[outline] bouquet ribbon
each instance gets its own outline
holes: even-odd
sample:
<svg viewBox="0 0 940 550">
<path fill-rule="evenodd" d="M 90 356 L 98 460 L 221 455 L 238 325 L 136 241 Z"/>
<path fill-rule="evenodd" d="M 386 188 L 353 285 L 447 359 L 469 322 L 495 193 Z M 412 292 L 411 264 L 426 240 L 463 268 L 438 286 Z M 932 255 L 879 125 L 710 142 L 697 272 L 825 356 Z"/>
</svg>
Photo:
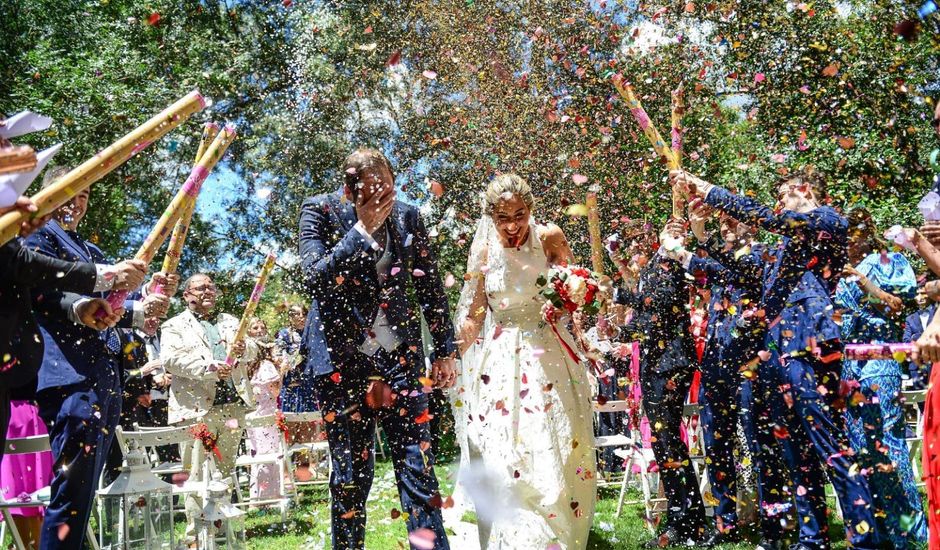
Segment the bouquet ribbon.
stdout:
<svg viewBox="0 0 940 550">
<path fill-rule="evenodd" d="M 217 445 L 218 436 L 210 430 L 206 424 L 202 423 L 192 427 L 191 432 L 193 436 L 202 443 L 203 447 L 206 452 L 212 452 L 219 461 L 224 460 Z"/>
</svg>

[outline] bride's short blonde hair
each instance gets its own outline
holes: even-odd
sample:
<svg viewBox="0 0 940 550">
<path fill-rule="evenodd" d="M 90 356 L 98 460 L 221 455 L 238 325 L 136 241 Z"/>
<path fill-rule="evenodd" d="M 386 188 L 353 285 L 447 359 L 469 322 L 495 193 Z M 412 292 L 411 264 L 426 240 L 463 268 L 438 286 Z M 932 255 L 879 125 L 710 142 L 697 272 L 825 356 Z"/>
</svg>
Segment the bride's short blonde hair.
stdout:
<svg viewBox="0 0 940 550">
<path fill-rule="evenodd" d="M 530 210 L 533 208 L 535 200 L 531 187 L 524 179 L 517 175 L 511 174 L 501 174 L 492 179 L 485 190 L 483 204 L 486 215 L 492 215 L 497 204 L 502 200 L 507 200 L 513 195 L 519 196 Z"/>
</svg>

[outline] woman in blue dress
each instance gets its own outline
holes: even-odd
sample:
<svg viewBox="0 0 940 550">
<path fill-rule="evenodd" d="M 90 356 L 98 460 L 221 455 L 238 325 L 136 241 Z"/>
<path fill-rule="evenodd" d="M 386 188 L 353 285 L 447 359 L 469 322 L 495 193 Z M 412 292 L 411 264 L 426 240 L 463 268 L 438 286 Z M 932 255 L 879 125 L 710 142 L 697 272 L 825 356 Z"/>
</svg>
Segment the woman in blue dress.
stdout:
<svg viewBox="0 0 940 550">
<path fill-rule="evenodd" d="M 303 375 L 303 363 L 299 355 L 301 340 L 307 314 L 307 308 L 301 304 L 292 304 L 288 310 L 288 326 L 280 330 L 276 336 L 276 346 L 288 367 L 285 374 L 280 396 L 281 402 L 281 410 L 285 412 L 310 412 L 319 410 L 314 397 L 313 380 Z"/>
<path fill-rule="evenodd" d="M 846 417 L 851 445 L 857 454 L 859 466 L 867 469 L 878 517 L 884 532 L 890 536 L 895 548 L 909 548 L 927 540 L 927 528 L 921 498 L 916 486 L 905 436 L 905 422 L 901 402 L 901 365 L 894 359 L 863 361 L 845 361 L 842 374 L 844 386 L 848 388 Z M 879 240 L 870 214 L 861 207 L 849 212 L 849 259 L 846 276 L 838 283 L 835 299 L 836 305 L 842 309 L 842 336 L 846 343 L 899 342 L 902 337 L 905 306 L 913 302 L 917 286 L 914 271 L 905 257 L 899 253 L 887 251 L 887 246 Z"/>
</svg>

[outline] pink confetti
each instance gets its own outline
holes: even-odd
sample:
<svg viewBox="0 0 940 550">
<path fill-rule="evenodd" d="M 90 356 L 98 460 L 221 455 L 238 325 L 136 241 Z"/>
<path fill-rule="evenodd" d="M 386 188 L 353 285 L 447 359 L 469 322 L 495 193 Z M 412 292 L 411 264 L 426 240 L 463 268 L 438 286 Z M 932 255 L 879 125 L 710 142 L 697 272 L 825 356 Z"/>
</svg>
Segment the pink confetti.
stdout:
<svg viewBox="0 0 940 550">
<path fill-rule="evenodd" d="M 755 84 L 764 82 L 766 79 L 764 73 L 756 73 L 754 77 L 754 82 Z"/>
<path fill-rule="evenodd" d="M 581 174 L 572 174 L 571 178 L 573 182 L 577 185 L 581 185 L 585 184 L 588 180 L 587 176 L 585 176 Z"/>
<path fill-rule="evenodd" d="M 422 270 L 417 268 L 413 270 L 412 275 L 415 277 L 421 277 L 425 276 L 425 272 Z"/>
<path fill-rule="evenodd" d="M 425 528 L 420 528 L 410 533 L 408 538 L 411 545 L 420 550 L 433 550 L 434 546 L 434 541 L 436 537 L 435 533 L 429 529 Z"/>
<path fill-rule="evenodd" d="M 431 70 L 427 70 L 422 73 L 422 75 L 429 80 L 433 80 L 437 78 L 437 73 Z"/>
<path fill-rule="evenodd" d="M 235 430 L 239 428 L 239 424 L 237 419 L 233 418 L 231 418 L 225 421 L 224 425 L 225 427 L 231 430 Z"/>
<path fill-rule="evenodd" d="M 397 275 L 401 270 L 399 267 L 395 266 L 396 267 L 392 267 L 390 271 L 390 275 L 393 276 Z"/>
</svg>

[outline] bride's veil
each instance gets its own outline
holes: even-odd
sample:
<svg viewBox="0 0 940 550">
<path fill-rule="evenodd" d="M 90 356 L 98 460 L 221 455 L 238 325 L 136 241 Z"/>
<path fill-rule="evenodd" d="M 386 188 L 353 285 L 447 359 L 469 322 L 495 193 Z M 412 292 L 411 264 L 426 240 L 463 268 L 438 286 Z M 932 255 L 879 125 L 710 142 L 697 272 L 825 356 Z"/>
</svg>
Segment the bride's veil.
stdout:
<svg viewBox="0 0 940 550">
<path fill-rule="evenodd" d="M 450 511 L 459 519 L 464 512 L 476 509 L 462 481 L 470 482 L 467 477 L 471 459 L 471 452 L 468 440 L 467 421 L 469 412 L 474 409 L 475 382 L 479 377 L 479 364 L 483 356 L 482 344 L 483 338 L 492 328 L 492 317 L 487 309 L 478 338 L 461 356 L 458 379 L 455 388 L 449 394 L 455 422 L 455 436 L 460 449 L 460 469 L 454 495 L 454 507 Z M 499 247 L 493 245 L 499 242 L 496 229 L 491 217 L 483 211 L 477 224 L 465 271 L 466 275 L 454 315 L 454 324 L 459 335 L 460 329 L 471 314 L 471 308 L 475 300 L 480 281 L 493 266 L 494 259 L 498 264 Z M 476 535 L 468 532 L 459 534 L 476 539 Z"/>
</svg>

